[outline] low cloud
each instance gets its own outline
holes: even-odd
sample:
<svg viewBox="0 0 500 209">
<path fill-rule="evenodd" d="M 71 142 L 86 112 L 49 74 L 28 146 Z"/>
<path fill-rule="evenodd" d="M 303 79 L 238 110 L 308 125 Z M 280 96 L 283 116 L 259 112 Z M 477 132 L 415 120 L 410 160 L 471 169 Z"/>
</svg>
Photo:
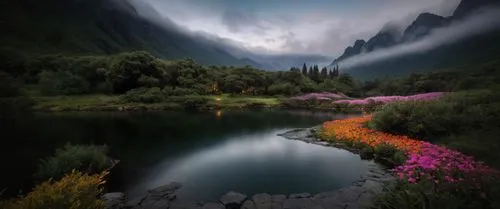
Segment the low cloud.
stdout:
<svg viewBox="0 0 500 209">
<path fill-rule="evenodd" d="M 422 39 L 417 41 L 395 46 L 390 48 L 377 50 L 372 52 L 355 56 L 338 63 L 342 68 L 347 69 L 354 67 L 366 65 L 376 62 L 411 54 L 424 53 L 428 51 L 444 45 L 452 44 L 463 39 L 477 35 L 494 30 L 500 29 L 500 8 L 489 8 L 478 11 L 462 21 L 452 23 L 450 26 L 433 30 L 429 35 Z"/>
</svg>

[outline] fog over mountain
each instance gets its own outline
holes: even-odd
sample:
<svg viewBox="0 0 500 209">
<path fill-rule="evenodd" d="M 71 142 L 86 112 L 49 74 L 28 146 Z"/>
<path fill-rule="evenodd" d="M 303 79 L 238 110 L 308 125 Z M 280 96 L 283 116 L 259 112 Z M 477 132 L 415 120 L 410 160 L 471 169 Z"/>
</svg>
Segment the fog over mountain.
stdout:
<svg viewBox="0 0 500 209">
<path fill-rule="evenodd" d="M 421 12 L 431 12 L 443 15 L 451 15 L 459 0 L 434 0 L 412 1 L 408 0 L 398 1 L 393 0 L 367 1 L 356 0 L 347 2 L 336 0 L 291 1 L 277 0 L 236 1 L 220 0 L 203 1 L 189 0 L 148 0 L 144 1 L 130 0 L 140 11 L 146 7 L 154 8 L 155 12 L 141 12 L 144 16 L 155 20 L 160 23 L 163 19 L 170 25 L 175 24 L 178 29 L 201 40 L 220 46 L 238 58 L 247 58 L 270 65 L 296 65 L 302 62 L 325 65 L 335 57 L 339 55 L 348 44 L 357 39 L 366 38 L 383 28 L 390 28 L 402 30 Z"/>
<path fill-rule="evenodd" d="M 465 17 L 465 19 L 453 21 L 448 27 L 432 29 L 429 34 L 422 39 L 401 44 L 392 47 L 376 50 L 372 52 L 360 54 L 346 59 L 337 63 L 343 68 L 346 69 L 362 65 L 367 65 L 378 61 L 382 61 L 387 59 L 399 57 L 414 53 L 425 53 L 425 52 L 445 45 L 452 44 L 463 39 L 484 33 L 490 32 L 500 28 L 500 8 L 484 8 Z"/>
</svg>

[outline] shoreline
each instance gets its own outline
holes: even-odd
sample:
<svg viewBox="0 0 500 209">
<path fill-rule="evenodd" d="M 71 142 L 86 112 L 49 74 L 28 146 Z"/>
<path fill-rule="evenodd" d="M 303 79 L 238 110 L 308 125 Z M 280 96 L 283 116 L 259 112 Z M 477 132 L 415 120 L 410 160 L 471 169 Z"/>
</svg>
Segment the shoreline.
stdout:
<svg viewBox="0 0 500 209">
<path fill-rule="evenodd" d="M 132 208 L 167 208 L 174 209 L 189 208 L 212 209 L 221 209 L 225 208 L 236 209 L 278 209 L 282 208 L 291 209 L 307 208 L 328 209 L 354 209 L 370 206 L 374 197 L 382 192 L 385 185 L 395 179 L 382 165 L 375 162 L 370 167 L 368 171 L 348 186 L 340 189 L 317 193 L 317 194 L 304 193 L 290 194 L 272 194 L 262 193 L 249 196 L 235 191 L 231 191 L 224 195 L 216 202 L 205 202 L 193 200 L 183 200 L 177 198 L 176 191 L 183 186 L 181 183 L 175 182 L 149 190 L 142 197 L 132 200 L 127 200 L 126 194 L 118 192 L 112 193 L 106 193 L 102 197 L 106 204 L 107 208 L 113 209 Z M 278 135 L 290 140 L 297 140 L 322 146 L 344 149 L 345 148 L 335 146 L 314 137 L 313 133 L 316 131 L 318 126 L 311 128 L 291 130 Z"/>
</svg>

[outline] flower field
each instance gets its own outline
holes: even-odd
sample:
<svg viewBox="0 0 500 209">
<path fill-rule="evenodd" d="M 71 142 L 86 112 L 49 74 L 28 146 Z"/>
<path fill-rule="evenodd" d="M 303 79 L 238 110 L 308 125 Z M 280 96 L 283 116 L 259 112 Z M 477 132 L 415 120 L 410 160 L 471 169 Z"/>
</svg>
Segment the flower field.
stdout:
<svg viewBox="0 0 500 209">
<path fill-rule="evenodd" d="M 338 100 L 332 103 L 337 104 L 360 105 L 368 105 L 371 101 L 375 103 L 388 104 L 397 101 L 422 101 L 435 100 L 441 97 L 445 93 L 441 92 L 431 92 L 433 93 L 428 93 L 420 94 L 409 96 L 387 96 L 369 97 L 364 99 L 350 100 Z"/>
<path fill-rule="evenodd" d="M 290 98 L 290 99 L 295 100 L 303 101 L 312 100 L 328 101 L 340 99 L 344 99 L 348 98 L 347 96 L 341 93 L 334 93 L 326 92 L 322 92 L 320 93 L 313 93 L 305 94 L 303 95 Z"/>
<path fill-rule="evenodd" d="M 394 173 L 399 180 L 412 184 L 422 181 L 427 181 L 437 185 L 443 183 L 447 184 L 459 185 L 456 183 L 464 183 L 478 187 L 482 183 L 491 181 L 499 176 L 499 172 L 474 159 L 459 152 L 404 136 L 400 136 L 376 131 L 363 127 L 364 123 L 370 120 L 372 116 L 363 116 L 365 117 L 353 118 L 327 122 L 323 124 L 323 135 L 326 140 L 333 140 L 341 142 L 356 143 L 361 143 L 374 149 L 381 144 L 387 144 L 405 153 L 408 156 L 407 161 L 393 169 Z"/>
</svg>

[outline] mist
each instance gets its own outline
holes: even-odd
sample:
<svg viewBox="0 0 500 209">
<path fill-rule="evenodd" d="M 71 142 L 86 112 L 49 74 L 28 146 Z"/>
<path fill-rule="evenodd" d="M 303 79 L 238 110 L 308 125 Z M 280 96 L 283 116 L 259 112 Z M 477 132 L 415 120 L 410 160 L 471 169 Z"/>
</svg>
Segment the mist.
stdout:
<svg viewBox="0 0 500 209">
<path fill-rule="evenodd" d="M 339 62 L 338 65 L 343 69 L 348 69 L 394 58 L 410 54 L 423 53 L 441 46 L 451 44 L 469 37 L 492 31 L 500 28 L 500 8 L 496 7 L 497 8 L 485 8 L 477 11 L 461 21 L 454 22 L 447 27 L 435 29 L 427 36 L 420 40 L 408 43 L 401 44 L 396 46 L 384 49 L 380 49 L 375 51 L 355 56 Z"/>
</svg>

